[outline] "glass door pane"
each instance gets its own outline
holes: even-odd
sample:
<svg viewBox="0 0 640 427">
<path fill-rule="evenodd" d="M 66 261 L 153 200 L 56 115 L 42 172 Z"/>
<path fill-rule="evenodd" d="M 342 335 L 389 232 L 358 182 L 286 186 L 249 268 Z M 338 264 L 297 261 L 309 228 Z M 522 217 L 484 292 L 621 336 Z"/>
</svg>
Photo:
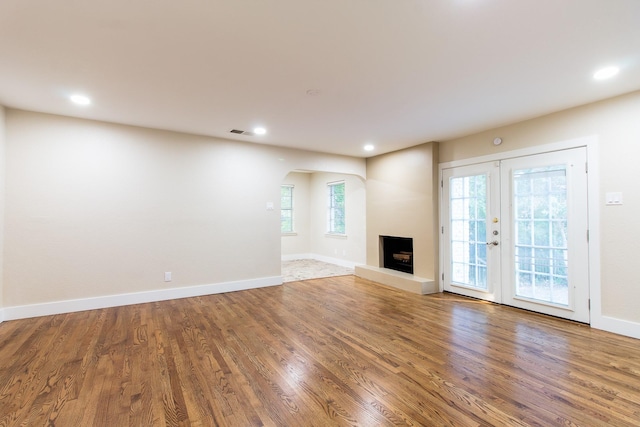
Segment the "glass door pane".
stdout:
<svg viewBox="0 0 640 427">
<path fill-rule="evenodd" d="M 451 241 L 451 280 L 456 283 L 485 290 L 487 289 L 486 215 L 487 195 L 487 174 L 471 176 L 450 178 L 450 219 Z"/>
<path fill-rule="evenodd" d="M 568 282 L 567 207 L 567 176 L 566 165 L 555 165 L 545 167 L 525 169 L 517 169 L 513 171 L 513 213 L 515 224 L 514 229 L 515 263 L 515 292 L 516 296 L 567 306 L 569 302 Z"/>
</svg>

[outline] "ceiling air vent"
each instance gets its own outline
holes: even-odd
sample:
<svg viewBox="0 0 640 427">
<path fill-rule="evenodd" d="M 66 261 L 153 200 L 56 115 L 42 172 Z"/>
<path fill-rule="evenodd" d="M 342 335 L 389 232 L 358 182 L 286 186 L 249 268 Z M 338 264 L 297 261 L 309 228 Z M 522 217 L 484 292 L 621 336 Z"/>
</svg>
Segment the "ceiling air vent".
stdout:
<svg viewBox="0 0 640 427">
<path fill-rule="evenodd" d="M 232 133 L 240 135 L 253 136 L 254 134 L 253 132 L 249 131 L 245 131 L 237 129 L 233 129 L 229 132 Z"/>
</svg>

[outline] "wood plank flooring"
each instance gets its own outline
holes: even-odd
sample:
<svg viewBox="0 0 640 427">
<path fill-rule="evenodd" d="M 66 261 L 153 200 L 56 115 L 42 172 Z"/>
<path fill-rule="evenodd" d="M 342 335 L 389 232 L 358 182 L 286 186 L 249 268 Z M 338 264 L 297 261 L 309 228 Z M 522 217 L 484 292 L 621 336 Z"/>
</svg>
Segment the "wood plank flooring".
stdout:
<svg viewBox="0 0 640 427">
<path fill-rule="evenodd" d="M 640 426 L 640 342 L 573 323 L 448 294 L 420 296 L 381 286 L 350 276 L 288 283 L 282 286 L 201 297 L 5 322 L 0 325 L 0 426 L 420 426 Z"/>
</svg>

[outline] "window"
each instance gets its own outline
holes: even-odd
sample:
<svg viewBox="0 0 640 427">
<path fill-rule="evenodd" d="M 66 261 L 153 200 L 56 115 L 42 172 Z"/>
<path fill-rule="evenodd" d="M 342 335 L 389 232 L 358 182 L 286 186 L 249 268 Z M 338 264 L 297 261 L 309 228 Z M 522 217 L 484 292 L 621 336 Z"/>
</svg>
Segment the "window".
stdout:
<svg viewBox="0 0 640 427">
<path fill-rule="evenodd" d="M 294 185 L 281 185 L 281 233 L 293 233 L 293 191 Z"/>
<path fill-rule="evenodd" d="M 345 234 L 345 181 L 341 181 L 328 184 L 328 234 Z"/>
</svg>

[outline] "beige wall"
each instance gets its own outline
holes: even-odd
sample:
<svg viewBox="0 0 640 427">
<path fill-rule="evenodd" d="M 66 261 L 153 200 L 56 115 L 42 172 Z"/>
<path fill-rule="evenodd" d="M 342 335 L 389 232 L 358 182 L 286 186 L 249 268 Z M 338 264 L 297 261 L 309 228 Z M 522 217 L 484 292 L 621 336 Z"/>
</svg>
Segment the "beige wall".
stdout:
<svg viewBox="0 0 640 427">
<path fill-rule="evenodd" d="M 294 185 L 294 221 L 295 235 L 282 235 L 282 252 L 283 256 L 299 255 L 322 259 L 327 258 L 342 261 L 348 264 L 361 264 L 365 262 L 366 238 L 366 186 L 363 178 L 353 175 L 319 172 L 307 173 L 291 172 L 282 183 Z M 346 198 L 346 236 L 330 236 L 326 234 L 327 228 L 327 183 L 345 180 Z"/>
<path fill-rule="evenodd" d="M 352 263 L 360 264 L 365 262 L 366 234 L 366 187 L 365 182 L 360 176 L 330 173 L 312 173 L 311 181 L 311 253 Z M 327 234 L 327 183 L 345 180 L 345 226 L 346 236 L 332 236 Z"/>
<path fill-rule="evenodd" d="M 379 267 L 379 235 L 388 235 L 413 238 L 414 252 L 414 275 L 424 278 L 435 280 L 438 274 L 437 227 L 437 183 L 438 143 L 427 143 L 415 147 L 367 159 L 367 265 Z"/>
<path fill-rule="evenodd" d="M 9 109 L 0 115 L 0 148 L 4 125 L 5 167 L 5 198 L 0 197 L 0 213 L 4 205 L 4 221 L 0 221 L 0 236 L 4 228 L 0 305 L 5 307 L 28 304 L 272 276 L 280 275 L 280 237 L 278 209 L 266 210 L 267 201 L 279 206 L 279 186 L 291 170 L 319 170 L 366 177 L 366 263 L 378 267 L 378 235 L 387 234 L 414 237 L 417 276 L 437 278 L 437 213 L 437 195 L 434 163 L 465 159 L 597 134 L 600 147 L 600 207 L 602 314 L 640 324 L 640 314 L 634 302 L 640 300 L 640 288 L 632 256 L 640 250 L 640 201 L 636 187 L 640 179 L 640 91 L 630 94 L 443 143 L 422 145 L 365 160 L 48 115 Z M 623 192 L 623 206 L 603 206 L 605 192 Z M 175 279 L 169 284 L 163 283 L 163 271 L 172 271 Z M 490 142 L 499 135 L 505 142 L 497 148 Z M 328 256 L 337 249 L 329 246 Z"/>
<path fill-rule="evenodd" d="M 281 239 L 282 243 L 282 255 L 299 255 L 311 253 L 311 241 L 310 237 L 311 233 L 310 210 L 310 189 L 311 173 L 290 172 L 283 181 L 283 184 L 287 184 L 294 185 L 293 197 L 294 209 L 293 213 L 294 227 L 295 234 L 287 235 L 283 235 Z"/>
<path fill-rule="evenodd" d="M 321 170 L 365 176 L 365 160 L 266 146 L 8 109 L 6 115 L 6 193 L 4 271 L 4 307 L 137 292 L 192 285 L 211 284 L 280 275 L 279 188 L 290 170 Z M 162 281 L 165 270 L 173 272 L 173 282 Z M 275 210 L 265 209 L 268 202 L 274 203 Z"/>
<path fill-rule="evenodd" d="M 602 315 L 635 323 L 640 323 L 640 311 L 637 303 L 640 299 L 640 277 L 635 267 L 635 254 L 640 253 L 640 227 L 637 222 L 640 217 L 640 192 L 637 187 L 640 182 L 640 168 L 637 163 L 640 158 L 640 91 L 538 118 L 446 142 L 440 144 L 440 162 L 464 159 L 527 147 L 559 142 L 592 135 L 598 135 L 600 156 L 599 204 L 601 245 L 601 289 Z M 623 206 L 604 206 L 605 192 L 623 192 Z M 493 138 L 503 137 L 504 143 L 497 148 L 492 144 Z"/>
</svg>

